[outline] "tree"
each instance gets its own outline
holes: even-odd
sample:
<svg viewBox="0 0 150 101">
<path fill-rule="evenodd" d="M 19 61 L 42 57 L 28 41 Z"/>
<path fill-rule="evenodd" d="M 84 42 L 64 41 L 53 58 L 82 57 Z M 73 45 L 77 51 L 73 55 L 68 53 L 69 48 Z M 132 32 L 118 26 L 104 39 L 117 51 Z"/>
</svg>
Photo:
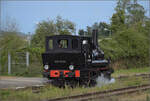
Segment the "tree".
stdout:
<svg viewBox="0 0 150 101">
<path fill-rule="evenodd" d="M 130 1 L 130 4 L 127 8 L 127 24 L 128 22 L 131 26 L 132 23 L 132 25 L 138 22 L 143 22 L 145 19 L 145 12 L 144 7 L 137 3 L 137 0 L 134 0 L 133 3 Z"/>
<path fill-rule="evenodd" d="M 85 31 L 83 29 L 79 29 L 79 30 L 78 34 L 82 36 L 84 36 Z"/>
<path fill-rule="evenodd" d="M 9 19 L 6 20 L 5 26 L 2 26 L 2 28 L 0 32 L 0 56 L 1 54 L 0 59 L 0 61 L 2 68 L 1 67 L 2 72 L 3 72 L 7 63 L 8 58 L 8 54 L 11 54 L 11 58 L 15 59 L 16 57 L 16 52 L 21 51 L 27 46 L 27 42 L 24 36 L 20 34 L 22 34 L 23 33 L 19 32 L 19 27 L 16 21 L 16 20 L 13 19 L 13 20 L 9 18 Z"/>
<path fill-rule="evenodd" d="M 44 47 L 44 41 L 45 43 L 44 39 L 45 41 L 45 36 L 48 36 L 53 35 L 57 33 L 56 27 L 54 21 L 44 21 L 40 22 L 37 26 L 37 28 L 34 35 L 32 37 L 31 43 L 33 47 Z"/>
<path fill-rule="evenodd" d="M 12 31 L 14 32 L 2 32 L 0 40 L 0 50 L 1 48 L 0 52 L 1 56 L 0 58 L 0 62 L 2 67 L 1 71 L 2 70 L 3 73 L 5 67 L 7 63 L 8 58 L 8 54 L 11 54 L 11 58 L 15 59 L 16 61 L 16 52 L 21 51 L 27 46 L 27 43 L 25 39 L 23 38 L 25 37 L 23 37 L 16 32 Z"/>
<path fill-rule="evenodd" d="M 92 27 L 88 26 L 86 28 L 86 33 L 85 31 L 86 35 L 91 36 L 92 34 Z"/>
<path fill-rule="evenodd" d="M 117 30 L 122 28 L 125 23 L 125 13 L 122 9 L 121 11 L 119 11 L 114 14 L 113 15 L 111 19 L 111 29 L 114 34 Z"/>
<path fill-rule="evenodd" d="M 150 18 L 147 18 L 145 21 L 145 22 L 142 26 L 143 29 L 140 31 L 143 32 L 149 39 L 150 33 Z"/>
<path fill-rule="evenodd" d="M 12 18 L 8 16 L 7 15 L 6 20 L 3 27 L 2 25 L 1 27 L 2 29 L 0 30 L 7 32 L 19 32 L 19 25 L 16 20 L 17 19 Z"/>
<path fill-rule="evenodd" d="M 73 33 L 75 33 L 75 24 L 72 22 L 71 21 L 62 19 L 60 16 L 57 16 L 56 21 L 56 27 L 58 34 L 63 35 L 64 34 L 68 34 L 69 35 Z"/>
<path fill-rule="evenodd" d="M 2 47 L 0 47 L 3 51 L 8 52 L 14 52 L 25 47 L 26 47 L 26 40 L 22 37 L 16 32 L 3 32 L 1 36 L 0 42 L 0 46 Z"/>
<path fill-rule="evenodd" d="M 99 22 L 101 23 L 95 22 L 91 27 L 89 26 L 88 25 L 85 32 L 83 29 L 80 29 L 78 33 L 80 34 L 78 35 L 84 35 L 91 36 L 92 35 L 92 31 L 93 29 L 97 29 L 98 31 L 98 35 L 101 36 L 105 36 L 105 37 L 110 35 L 111 32 L 110 25 L 104 22 Z"/>
<path fill-rule="evenodd" d="M 114 13 L 111 19 L 111 27 L 112 33 L 116 33 L 118 29 L 120 29 L 124 26 L 125 22 L 125 10 L 127 5 L 129 1 L 130 0 L 118 0 L 117 5 L 115 9 L 116 13 Z"/>
<path fill-rule="evenodd" d="M 141 25 L 144 23 L 146 17 L 145 16 L 145 11 L 143 6 L 139 4 L 138 4 L 137 0 L 118 0 L 116 8 L 115 7 L 116 13 L 114 13 L 111 19 L 111 28 L 113 33 L 116 33 L 119 29 L 120 31 L 127 27 L 128 28 L 134 25 L 139 24 L 140 21 Z"/>
<path fill-rule="evenodd" d="M 22 36 L 19 31 L 19 27 L 15 19 L 11 19 L 9 16 L 6 21 L 5 26 L 3 26 L 0 32 L 0 47 L 3 51 L 8 52 L 13 52 L 23 47 L 25 47 L 24 44 L 26 40 Z"/>
<path fill-rule="evenodd" d="M 130 3 L 130 0 L 118 0 L 117 5 L 115 9 L 117 11 L 121 11 L 122 9 L 125 13 L 126 9 Z"/>
<path fill-rule="evenodd" d="M 110 25 L 104 22 L 100 22 L 99 25 L 98 29 L 99 33 L 99 36 L 109 36 L 109 35 L 111 32 Z"/>
<path fill-rule="evenodd" d="M 70 34 L 75 33 L 75 24 L 72 22 L 71 21 L 62 19 L 60 16 L 57 16 L 56 20 L 45 20 L 41 22 L 38 24 L 36 29 L 35 34 L 34 34 L 31 42 L 33 47 L 39 47 L 44 48 L 45 38 L 45 36 L 56 35 L 62 35 L 66 34 L 67 35 L 72 35 Z"/>
</svg>

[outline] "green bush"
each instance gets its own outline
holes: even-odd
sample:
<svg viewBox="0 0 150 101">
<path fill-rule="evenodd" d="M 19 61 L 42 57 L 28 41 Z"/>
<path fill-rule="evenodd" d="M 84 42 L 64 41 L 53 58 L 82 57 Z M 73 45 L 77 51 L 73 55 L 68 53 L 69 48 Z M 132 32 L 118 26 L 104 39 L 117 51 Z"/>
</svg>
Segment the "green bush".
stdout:
<svg viewBox="0 0 150 101">
<path fill-rule="evenodd" d="M 106 40 L 108 39 L 103 39 L 100 43 L 100 47 L 101 47 L 105 54 L 106 58 L 111 57 L 112 61 L 120 61 L 120 60 L 124 61 L 124 65 L 126 65 L 126 67 L 132 67 L 137 65 L 138 66 L 144 65 L 148 65 L 149 51 L 149 41 L 148 37 L 144 36 L 146 35 L 137 31 L 132 28 L 129 29 L 123 30 L 124 31 L 119 31 L 112 36 L 112 39 Z"/>
</svg>

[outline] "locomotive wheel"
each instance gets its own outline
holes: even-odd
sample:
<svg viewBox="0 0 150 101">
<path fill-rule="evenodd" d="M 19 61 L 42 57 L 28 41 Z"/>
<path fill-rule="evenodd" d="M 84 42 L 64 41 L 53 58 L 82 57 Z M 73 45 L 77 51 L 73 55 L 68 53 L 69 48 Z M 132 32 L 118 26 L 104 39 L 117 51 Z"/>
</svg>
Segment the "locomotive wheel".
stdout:
<svg viewBox="0 0 150 101">
<path fill-rule="evenodd" d="M 60 88 L 65 88 L 67 86 L 73 88 L 78 87 L 76 86 L 87 87 L 94 87 L 96 84 L 96 80 L 94 79 L 90 80 L 88 79 L 84 80 L 86 79 L 78 81 L 70 80 L 72 81 L 66 80 L 67 81 L 63 80 L 52 80 L 51 83 L 52 85 Z"/>
<path fill-rule="evenodd" d="M 65 88 L 65 82 L 62 80 L 52 80 L 51 84 L 54 86 L 61 88 Z"/>
<path fill-rule="evenodd" d="M 95 79 L 91 80 L 90 79 L 89 87 L 94 87 L 97 83 Z"/>
<path fill-rule="evenodd" d="M 79 81 L 79 86 L 83 87 L 81 86 L 86 87 L 92 87 L 96 85 L 96 80 L 94 79 L 89 80 L 91 79 L 83 79 Z"/>
<path fill-rule="evenodd" d="M 78 81 L 76 80 L 69 80 L 71 79 L 65 81 L 66 83 L 65 84 L 70 87 L 73 88 L 74 88 L 78 85 Z"/>
<path fill-rule="evenodd" d="M 65 88 L 67 86 L 73 88 L 74 88 L 78 85 L 78 81 L 72 80 L 52 80 L 51 84 L 54 86 L 61 88 Z"/>
<path fill-rule="evenodd" d="M 81 86 L 88 87 L 89 81 L 90 80 L 85 79 L 81 79 L 79 82 L 79 86 L 80 86 L 83 87 Z"/>
</svg>

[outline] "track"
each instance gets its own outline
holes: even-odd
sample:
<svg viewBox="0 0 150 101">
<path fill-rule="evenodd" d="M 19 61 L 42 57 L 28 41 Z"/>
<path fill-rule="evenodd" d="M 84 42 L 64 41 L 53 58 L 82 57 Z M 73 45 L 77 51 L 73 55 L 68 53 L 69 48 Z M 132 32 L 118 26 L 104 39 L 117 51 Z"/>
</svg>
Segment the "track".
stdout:
<svg viewBox="0 0 150 101">
<path fill-rule="evenodd" d="M 150 73 L 138 73 L 140 74 L 135 74 L 130 76 L 126 75 L 122 75 L 118 77 L 115 78 L 117 79 L 125 78 L 134 77 L 139 77 L 146 78 L 150 78 Z"/>
<path fill-rule="evenodd" d="M 104 91 L 91 93 L 83 94 L 81 95 L 71 96 L 59 98 L 46 100 L 47 101 L 67 101 L 65 100 L 70 101 L 68 100 L 75 101 L 86 101 L 96 99 L 107 97 L 109 96 L 120 95 L 132 93 L 139 91 L 141 91 L 145 90 L 150 89 L 150 84 L 145 84 L 147 85 L 134 86 L 123 88 L 111 90 Z"/>
<path fill-rule="evenodd" d="M 75 101 L 84 101 L 96 99 L 103 98 L 109 96 L 118 95 L 122 95 L 128 93 L 133 93 L 139 91 L 150 89 L 150 84 L 148 84 L 146 85 L 134 86 L 130 87 L 117 89 L 104 91 L 100 92 L 88 93 L 81 95 L 71 96 L 59 98 L 54 99 L 44 100 L 45 101 L 67 101 L 65 100 L 70 101 L 68 100 Z M 11 87 L 14 86 L 13 89 L 15 88 L 15 90 L 22 90 L 30 88 L 32 88 L 32 92 L 35 93 L 36 93 L 40 92 L 40 88 L 45 86 L 45 82 L 44 85 L 36 85 L 39 84 L 44 84 L 42 83 L 47 81 L 42 78 L 22 78 L 24 77 L 18 78 L 19 77 L 15 78 L 10 78 L 0 77 L 0 87 L 1 85 L 3 89 L 3 85 L 4 85 L 6 89 Z M 121 76 L 114 78 L 117 79 L 125 78 L 134 77 L 132 76 L 136 77 L 140 77 L 149 79 L 150 78 L 150 74 L 134 74 L 136 75 L 126 76 Z"/>
</svg>

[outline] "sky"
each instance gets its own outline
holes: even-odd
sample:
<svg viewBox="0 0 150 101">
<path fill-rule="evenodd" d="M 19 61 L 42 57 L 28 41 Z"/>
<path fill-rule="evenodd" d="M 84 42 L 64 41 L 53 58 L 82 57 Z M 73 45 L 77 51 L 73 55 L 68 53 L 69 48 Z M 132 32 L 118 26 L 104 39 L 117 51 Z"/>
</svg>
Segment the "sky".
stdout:
<svg viewBox="0 0 150 101">
<path fill-rule="evenodd" d="M 0 14 L 1 20 L 1 24 L 0 22 L 2 29 L 5 25 L 6 27 L 6 22 L 9 21 L 16 22 L 18 25 L 19 31 L 27 34 L 28 33 L 34 33 L 36 28 L 36 25 L 40 22 L 47 19 L 54 20 L 58 15 L 62 17 L 64 19 L 66 19 L 75 23 L 76 27 L 76 31 L 77 33 L 79 29 L 86 29 L 86 26 L 90 26 L 96 22 L 103 22 L 110 23 L 110 19 L 115 11 L 114 9 L 116 6 L 117 1 L 113 0 L 112 1 L 110 0 L 104 1 L 106 0 L 99 0 L 91 1 L 93 0 L 81 1 L 80 0 L 74 1 L 65 1 L 57 0 L 59 1 L 47 0 L 43 1 L 37 0 L 31 0 L 26 1 L 22 0 L 21 1 L 17 0 L 2 0 L 0 4 L 1 8 L 1 12 Z M 143 0 L 139 2 L 139 3 L 143 5 L 143 6 L 147 12 L 146 15 L 148 16 L 149 3 L 148 0 Z"/>
</svg>

